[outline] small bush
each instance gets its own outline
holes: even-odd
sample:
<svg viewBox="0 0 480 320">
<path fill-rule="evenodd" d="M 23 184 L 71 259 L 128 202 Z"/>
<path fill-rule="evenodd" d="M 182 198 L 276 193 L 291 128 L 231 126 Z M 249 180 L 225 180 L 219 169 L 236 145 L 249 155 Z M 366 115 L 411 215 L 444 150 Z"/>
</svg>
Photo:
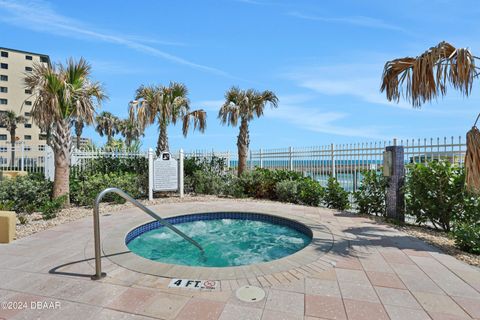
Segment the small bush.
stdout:
<svg viewBox="0 0 480 320">
<path fill-rule="evenodd" d="M 299 183 L 297 189 L 298 194 L 297 197 L 299 202 L 306 205 L 315 206 L 319 206 L 324 196 L 325 190 L 320 184 L 320 183 L 308 177 L 309 178 L 303 178 Z"/>
<path fill-rule="evenodd" d="M 264 199 L 277 200 L 275 187 L 277 183 L 286 180 L 300 180 L 303 178 L 301 174 L 296 172 L 284 170 L 272 170 L 257 168 L 253 170 L 245 173 L 240 177 L 246 195 L 257 198 Z"/>
<path fill-rule="evenodd" d="M 385 215 L 386 209 L 385 201 L 386 195 L 386 189 L 387 183 L 384 177 L 373 170 L 369 170 L 364 172 L 363 171 L 363 176 L 362 183 L 358 191 L 354 193 L 354 198 L 359 212 L 365 214 Z"/>
<path fill-rule="evenodd" d="M 276 197 L 278 200 L 283 202 L 298 203 L 298 190 L 299 182 L 294 180 L 286 180 L 278 182 L 277 182 L 275 186 Z"/>
<path fill-rule="evenodd" d="M 21 225 L 24 225 L 28 223 L 28 219 L 26 215 L 21 215 L 23 214 L 17 216 L 19 221 Z"/>
<path fill-rule="evenodd" d="M 221 195 L 224 189 L 224 181 L 220 175 L 212 171 L 197 170 L 193 175 L 193 188 L 195 192 L 200 194 L 217 195 Z"/>
<path fill-rule="evenodd" d="M 235 175 L 231 174 L 227 174 L 224 178 L 225 179 L 223 187 L 223 195 L 228 196 L 230 196 L 236 198 L 245 198 L 246 196 L 244 192 L 244 189 L 241 183 L 241 180 Z"/>
<path fill-rule="evenodd" d="M 480 254 L 480 197 L 473 195 L 466 194 L 464 200 L 462 213 L 456 215 L 454 223 L 453 234 L 455 241 L 458 247 L 465 251 L 476 254 Z"/>
<path fill-rule="evenodd" d="M 84 176 L 80 179 L 72 179 L 70 187 L 71 197 L 71 201 L 79 205 L 88 206 L 92 206 L 96 197 L 100 192 L 109 187 L 115 187 L 121 189 L 134 198 L 138 198 L 145 195 L 146 191 L 143 187 L 141 180 L 137 174 L 125 172 L 111 172 L 106 174 L 99 173 L 88 176 Z M 124 203 L 126 201 L 123 198 L 115 194 L 108 194 L 102 200 L 108 202 Z"/>
<path fill-rule="evenodd" d="M 442 229 L 448 231 L 451 229 L 451 224 L 457 215 L 461 213 L 463 209 L 464 195 L 463 189 L 464 181 L 464 169 L 453 165 L 447 161 L 433 161 L 426 164 L 414 164 L 409 166 L 405 187 L 406 210 L 408 214 L 413 214 L 416 218 L 417 223 L 425 223 L 429 220 L 436 229 Z"/>
<path fill-rule="evenodd" d="M 34 174 L 27 174 L 29 175 L 4 180 L 0 182 L 0 203 L 12 203 L 13 205 L 10 209 L 18 212 L 16 213 L 23 212 L 31 213 L 37 211 L 45 203 L 50 200 L 52 189 L 52 183 L 44 178 L 42 175 Z"/>
<path fill-rule="evenodd" d="M 349 206 L 349 198 L 348 200 L 349 193 L 342 188 L 336 178 L 332 177 L 329 177 L 324 197 L 324 202 L 327 207 L 339 210 L 346 210 Z"/>
<path fill-rule="evenodd" d="M 56 217 L 56 214 L 61 211 L 61 210 L 67 199 L 67 195 L 64 195 L 57 198 L 48 201 L 44 203 L 40 210 L 42 212 L 42 216 L 44 220 L 49 220 Z"/>
</svg>

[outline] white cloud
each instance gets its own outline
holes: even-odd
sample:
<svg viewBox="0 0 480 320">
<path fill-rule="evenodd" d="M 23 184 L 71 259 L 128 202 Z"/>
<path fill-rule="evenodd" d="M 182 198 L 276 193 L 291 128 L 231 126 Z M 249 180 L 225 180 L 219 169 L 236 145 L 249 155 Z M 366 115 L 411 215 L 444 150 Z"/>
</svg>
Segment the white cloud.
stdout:
<svg viewBox="0 0 480 320">
<path fill-rule="evenodd" d="M 168 53 L 142 43 L 127 36 L 117 35 L 113 33 L 104 31 L 99 31 L 78 21 L 56 13 L 49 3 L 42 1 L 14 1 L 0 0 L 0 21 L 32 30 L 68 37 L 99 41 L 115 44 L 173 62 L 179 64 L 214 74 L 228 77 L 232 77 L 222 70 L 196 63 Z"/>
<path fill-rule="evenodd" d="M 328 95 L 340 95 L 353 96 L 370 103 L 386 105 L 408 109 L 413 109 L 410 105 L 404 102 L 397 103 L 388 101 L 384 93 L 380 93 L 381 75 L 383 70 L 382 66 L 373 64 L 346 64 L 339 65 L 302 68 L 298 68 L 285 74 L 285 77 L 296 82 L 298 86 L 309 89 L 321 94 Z"/>
<path fill-rule="evenodd" d="M 387 23 L 379 19 L 363 16 L 341 17 L 332 17 L 311 15 L 298 12 L 294 11 L 295 12 L 289 12 L 288 15 L 301 19 L 330 23 L 347 24 L 364 27 L 383 29 L 399 31 L 404 31 L 406 30 L 398 26 Z"/>
<path fill-rule="evenodd" d="M 334 135 L 373 139 L 383 139 L 386 137 L 379 133 L 377 128 L 371 126 L 367 127 L 362 127 L 357 125 L 353 127 L 338 125 L 337 122 L 348 118 L 350 114 L 342 112 L 337 112 L 323 111 L 317 107 L 312 107 L 314 97 L 307 95 L 288 95 L 279 97 L 279 105 L 278 109 L 271 110 L 267 110 L 265 114 L 268 117 L 280 119 L 288 122 L 300 128 L 315 132 L 325 133 Z"/>
</svg>

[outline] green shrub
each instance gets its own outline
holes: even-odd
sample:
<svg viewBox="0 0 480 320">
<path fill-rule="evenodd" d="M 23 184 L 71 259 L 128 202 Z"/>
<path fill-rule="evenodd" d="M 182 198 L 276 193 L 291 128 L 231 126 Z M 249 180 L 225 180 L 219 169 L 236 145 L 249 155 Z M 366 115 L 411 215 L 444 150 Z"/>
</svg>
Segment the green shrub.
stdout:
<svg viewBox="0 0 480 320">
<path fill-rule="evenodd" d="M 276 197 L 278 200 L 283 202 L 298 203 L 298 190 L 299 182 L 294 180 L 286 180 L 278 182 L 277 182 L 275 186 Z"/>
<path fill-rule="evenodd" d="M 222 194 L 226 196 L 230 196 L 236 198 L 242 198 L 246 197 L 243 186 L 240 179 L 236 175 L 232 174 L 228 174 L 224 176 L 224 181 Z"/>
<path fill-rule="evenodd" d="M 212 171 L 198 170 L 193 173 L 193 190 L 197 193 L 202 194 L 217 195 L 221 195 L 224 189 L 224 185 L 225 183 L 221 176 L 217 173 Z"/>
<path fill-rule="evenodd" d="M 72 179 L 70 184 L 71 200 L 75 204 L 87 206 L 92 206 L 96 197 L 100 192 L 109 187 L 115 187 L 121 189 L 134 198 L 138 198 L 146 194 L 147 190 L 143 188 L 141 180 L 137 174 L 125 172 L 112 172 L 104 174 L 100 173 L 87 176 L 84 176 L 80 179 Z M 108 202 L 124 203 L 126 200 L 115 194 L 108 194 L 102 200 Z"/>
<path fill-rule="evenodd" d="M 21 215 L 17 215 L 19 221 L 21 225 L 24 225 L 28 223 L 28 219 L 26 215 L 20 214 Z"/>
<path fill-rule="evenodd" d="M 324 196 L 325 190 L 320 184 L 320 183 L 314 180 L 309 177 L 302 179 L 298 184 L 297 190 L 298 194 L 297 197 L 299 202 L 306 205 L 315 206 L 319 206 Z"/>
<path fill-rule="evenodd" d="M 117 174 L 129 173 L 137 175 L 139 185 L 141 190 L 148 190 L 148 175 L 149 171 L 148 164 L 148 159 L 144 157 L 118 158 L 104 156 L 87 161 L 83 166 L 72 166 L 70 174 L 70 178 L 73 183 L 77 182 L 81 182 L 91 176 L 99 174 L 107 174 L 113 172 Z"/>
<path fill-rule="evenodd" d="M 417 223 L 425 223 L 429 220 L 436 229 L 442 229 L 448 231 L 451 229 L 451 224 L 457 215 L 461 214 L 463 210 L 464 196 L 463 188 L 464 184 L 464 169 L 453 165 L 447 161 L 433 161 L 426 164 L 414 164 L 409 166 L 405 187 L 405 191 L 406 207 L 407 213 L 415 216 Z"/>
<path fill-rule="evenodd" d="M 386 211 L 386 206 L 385 202 L 386 194 L 386 189 L 387 183 L 385 178 L 374 170 L 369 170 L 362 173 L 363 175 L 362 183 L 358 191 L 353 194 L 356 205 L 359 212 L 365 214 L 385 215 Z"/>
<path fill-rule="evenodd" d="M 275 188 L 277 183 L 286 180 L 299 180 L 303 178 L 301 174 L 296 172 L 284 170 L 272 170 L 257 168 L 253 170 L 245 173 L 240 177 L 246 195 L 257 198 L 276 200 L 276 192 Z"/>
<path fill-rule="evenodd" d="M 342 188 L 339 183 L 335 177 L 330 176 L 328 180 L 327 186 L 325 190 L 324 201 L 325 205 L 329 208 L 340 210 L 346 210 L 349 206 L 349 198 L 348 200 L 349 193 Z"/>
<path fill-rule="evenodd" d="M 466 194 L 464 200 L 462 212 L 455 217 L 453 232 L 454 239 L 458 247 L 463 250 L 469 252 L 476 254 L 480 254 L 480 197 L 472 195 Z"/>
<path fill-rule="evenodd" d="M 67 199 L 67 195 L 64 195 L 48 201 L 44 203 L 40 210 L 42 212 L 42 216 L 44 220 L 49 220 L 56 217 L 56 214 L 61 211 L 61 210 Z"/>
<path fill-rule="evenodd" d="M 42 175 L 34 174 L 28 174 L 28 175 L 0 181 L 0 203 L 9 203 L 14 205 L 10 208 L 17 212 L 24 212 L 31 213 L 40 209 L 44 203 L 50 200 L 52 189 L 52 183 L 44 178 Z"/>
</svg>

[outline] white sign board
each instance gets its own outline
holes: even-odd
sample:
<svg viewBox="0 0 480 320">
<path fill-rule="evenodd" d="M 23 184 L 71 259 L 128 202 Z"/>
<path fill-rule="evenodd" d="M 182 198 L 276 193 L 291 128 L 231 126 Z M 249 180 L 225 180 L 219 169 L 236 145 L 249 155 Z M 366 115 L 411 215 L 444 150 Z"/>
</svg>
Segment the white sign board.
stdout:
<svg viewBox="0 0 480 320">
<path fill-rule="evenodd" d="M 205 289 L 212 290 L 216 289 L 219 282 L 214 280 L 202 280 L 182 279 L 172 279 L 167 287 L 172 288 L 186 288 L 196 290 Z"/>
<path fill-rule="evenodd" d="M 178 161 L 172 157 L 170 153 L 163 152 L 165 153 L 161 153 L 160 157 L 154 160 L 153 171 L 153 191 L 177 191 L 179 188 Z"/>
</svg>

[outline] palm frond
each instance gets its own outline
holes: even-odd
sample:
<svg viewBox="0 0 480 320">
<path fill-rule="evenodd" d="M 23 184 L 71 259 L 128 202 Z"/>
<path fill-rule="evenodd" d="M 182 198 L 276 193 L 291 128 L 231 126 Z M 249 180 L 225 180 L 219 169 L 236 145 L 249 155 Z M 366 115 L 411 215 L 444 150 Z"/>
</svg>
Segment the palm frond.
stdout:
<svg viewBox="0 0 480 320">
<path fill-rule="evenodd" d="M 385 92 L 388 100 L 398 102 L 402 96 L 409 101 L 415 107 L 419 107 L 423 104 L 446 94 L 448 85 L 468 96 L 471 92 L 473 80 L 476 75 L 475 58 L 469 50 L 465 48 L 457 48 L 446 42 L 441 42 L 436 46 L 431 48 L 416 58 L 410 57 L 402 58 L 389 61 L 385 64 L 382 79 L 381 92 Z"/>
</svg>

